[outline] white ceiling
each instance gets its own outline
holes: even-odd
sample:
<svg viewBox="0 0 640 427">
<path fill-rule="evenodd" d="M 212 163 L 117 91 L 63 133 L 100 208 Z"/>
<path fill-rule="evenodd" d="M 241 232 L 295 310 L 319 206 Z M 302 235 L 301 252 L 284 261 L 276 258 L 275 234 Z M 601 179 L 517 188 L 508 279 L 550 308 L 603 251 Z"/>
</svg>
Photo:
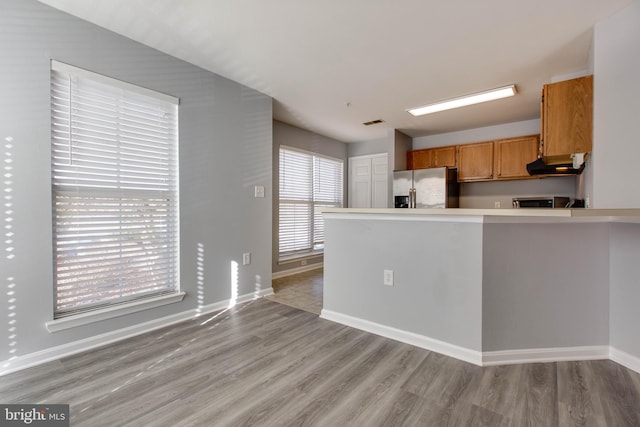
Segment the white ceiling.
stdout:
<svg viewBox="0 0 640 427">
<path fill-rule="evenodd" d="M 581 72 L 589 68 L 589 55 L 594 24 L 633 1 L 625 0 L 222 0 L 39 0 L 45 3 L 137 41 L 268 94 L 274 98 L 274 118 L 346 142 L 383 138 L 389 129 L 398 129 L 414 137 L 537 118 L 539 114 L 539 95 L 543 84 L 551 82 L 552 78 Z M 519 94 L 512 98 L 416 118 L 405 112 L 407 108 L 514 83 Z M 367 127 L 361 123 L 381 118 L 384 123 Z"/>
</svg>

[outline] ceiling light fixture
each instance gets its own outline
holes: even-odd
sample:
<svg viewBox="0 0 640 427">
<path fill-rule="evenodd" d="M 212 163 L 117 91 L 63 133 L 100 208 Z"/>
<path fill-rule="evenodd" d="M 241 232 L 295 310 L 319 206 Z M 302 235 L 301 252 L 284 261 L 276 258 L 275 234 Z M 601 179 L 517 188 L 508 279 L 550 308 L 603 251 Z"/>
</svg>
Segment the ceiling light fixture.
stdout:
<svg viewBox="0 0 640 427">
<path fill-rule="evenodd" d="M 442 101 L 424 106 L 413 108 L 405 110 L 414 116 L 418 116 L 466 106 L 513 96 L 516 94 L 515 84 L 499 88 L 473 94 L 448 100 Z"/>
</svg>

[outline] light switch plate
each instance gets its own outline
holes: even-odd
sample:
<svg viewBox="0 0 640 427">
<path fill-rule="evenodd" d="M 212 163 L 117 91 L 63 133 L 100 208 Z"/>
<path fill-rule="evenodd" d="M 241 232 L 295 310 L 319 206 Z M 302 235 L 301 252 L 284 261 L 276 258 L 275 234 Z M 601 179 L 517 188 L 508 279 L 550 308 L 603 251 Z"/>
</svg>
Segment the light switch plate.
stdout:
<svg viewBox="0 0 640 427">
<path fill-rule="evenodd" d="M 249 265 L 251 262 L 251 253 L 244 253 L 243 256 L 243 265 Z"/>
<path fill-rule="evenodd" d="M 254 188 L 255 199 L 256 198 L 264 198 L 265 196 L 265 187 L 256 185 Z"/>
<path fill-rule="evenodd" d="M 384 270 L 384 275 L 383 284 L 387 286 L 393 286 L 394 284 L 394 275 L 393 270 Z"/>
</svg>

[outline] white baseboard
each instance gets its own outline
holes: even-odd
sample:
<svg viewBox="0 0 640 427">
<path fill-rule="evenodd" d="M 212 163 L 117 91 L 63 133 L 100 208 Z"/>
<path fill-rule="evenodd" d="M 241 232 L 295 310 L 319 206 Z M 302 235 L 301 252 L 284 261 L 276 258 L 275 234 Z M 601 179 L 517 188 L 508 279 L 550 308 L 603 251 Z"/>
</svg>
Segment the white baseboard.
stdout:
<svg viewBox="0 0 640 427">
<path fill-rule="evenodd" d="M 307 264 L 309 265 L 294 268 L 272 273 L 272 279 L 276 279 L 310 271 L 323 268 L 324 264 L 322 263 Z"/>
<path fill-rule="evenodd" d="M 603 345 L 601 346 L 586 346 L 572 347 L 550 348 L 509 350 L 499 351 L 490 351 L 482 353 L 482 366 L 490 366 L 510 364 L 535 363 L 557 362 L 562 361 L 594 360 L 609 359 L 609 346 Z"/>
<path fill-rule="evenodd" d="M 362 319 L 323 309 L 320 316 L 322 318 L 442 354 L 480 366 L 489 366 L 509 364 L 551 362 L 577 360 L 590 360 L 609 359 L 640 374 L 640 358 L 606 345 L 558 348 L 529 349 L 481 352 L 454 345 L 425 336 L 401 330 Z M 6 360 L 0 362 L 0 376 L 55 360 L 148 332 L 187 320 L 196 318 L 228 308 L 233 305 L 231 300 L 225 300 L 191 310 L 92 337 Z M 245 302 L 273 294 L 273 288 L 267 288 L 255 293 L 245 294 L 236 299 L 235 304 Z"/>
<path fill-rule="evenodd" d="M 461 360 L 481 366 L 482 362 L 482 352 L 469 349 L 448 343 L 422 335 L 402 330 L 332 311 L 323 309 L 320 316 L 321 318 L 332 321 L 402 342 L 432 351 Z"/>
<path fill-rule="evenodd" d="M 588 346 L 557 348 L 525 349 L 482 352 L 462 347 L 421 335 L 394 328 L 329 310 L 323 309 L 320 316 L 321 318 L 339 323 L 402 342 L 442 354 L 480 366 L 490 366 L 512 364 L 567 361 L 611 359 L 635 371 L 640 372 L 640 359 L 618 351 L 614 354 L 607 345 L 597 346 Z"/>
<path fill-rule="evenodd" d="M 613 361 L 621 365 L 638 373 L 640 373 L 640 357 L 634 356 L 630 354 L 611 346 L 609 349 L 609 358 Z"/>
<path fill-rule="evenodd" d="M 55 360 L 112 343 L 174 324 L 228 308 L 234 305 L 256 299 L 273 294 L 273 288 L 268 288 L 240 296 L 234 301 L 226 300 L 182 312 L 136 325 L 83 339 L 32 353 L 15 357 L 4 361 L 0 361 L 0 376 Z"/>
</svg>

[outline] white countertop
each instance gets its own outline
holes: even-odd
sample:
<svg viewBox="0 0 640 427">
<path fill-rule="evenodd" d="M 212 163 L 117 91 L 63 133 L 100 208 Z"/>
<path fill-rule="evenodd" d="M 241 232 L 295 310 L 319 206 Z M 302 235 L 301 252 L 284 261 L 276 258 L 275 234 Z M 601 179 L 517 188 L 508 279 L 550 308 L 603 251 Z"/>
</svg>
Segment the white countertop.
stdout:
<svg viewBox="0 0 640 427">
<path fill-rule="evenodd" d="M 457 208 L 435 209 L 400 209 L 388 208 L 384 209 L 348 208 L 324 208 L 322 213 L 331 214 L 352 215 L 360 217 L 365 216 L 377 217 L 381 218 L 387 216 L 411 218 L 412 217 L 448 217 L 451 221 L 458 217 L 480 217 L 489 222 L 511 222 L 510 219 L 519 222 L 525 220 L 529 222 L 538 220 L 541 222 L 558 220 L 564 222 L 640 222 L 640 209 L 587 209 L 583 208 L 575 209 L 531 208 L 509 209 L 463 209 Z"/>
</svg>

